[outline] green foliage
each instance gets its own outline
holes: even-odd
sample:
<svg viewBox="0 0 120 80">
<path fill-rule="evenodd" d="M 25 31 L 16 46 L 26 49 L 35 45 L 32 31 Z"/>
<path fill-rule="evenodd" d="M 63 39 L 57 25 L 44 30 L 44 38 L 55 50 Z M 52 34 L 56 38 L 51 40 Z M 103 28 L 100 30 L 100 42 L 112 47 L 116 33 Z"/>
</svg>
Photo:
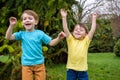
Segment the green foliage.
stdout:
<svg viewBox="0 0 120 80">
<path fill-rule="evenodd" d="M 0 47 L 0 53 L 3 55 L 0 55 L 0 66 L 1 64 L 0 69 L 0 79 L 5 80 L 9 80 L 7 79 L 11 80 L 15 79 L 13 80 L 17 80 L 21 77 L 17 77 L 21 75 L 21 71 L 20 60 L 21 53 L 20 48 L 16 47 L 17 46 L 13 46 L 7 45 L 5 42 L 4 45 Z M 18 72 L 19 72 L 19 74 L 15 74 Z"/>
<path fill-rule="evenodd" d="M 8 63 L 11 62 L 8 55 L 6 55 L 8 56 L 2 55 L 0 57 L 0 62 L 4 63 Z"/>
<path fill-rule="evenodd" d="M 20 55 L 19 58 L 17 55 L 16 57 L 11 55 L 3 55 L 5 56 L 0 56 L 0 58 L 2 58 L 0 61 L 1 62 L 0 66 L 1 64 L 0 71 L 0 79 L 3 80 L 9 80 L 7 79 L 12 80 L 21 80 L 21 76 L 20 78 L 21 72 L 21 68 L 19 60 Z M 16 73 L 17 73 L 17 74 L 16 75 Z"/>
<path fill-rule="evenodd" d="M 112 30 L 110 25 L 110 21 L 106 19 L 98 19 L 97 22 L 97 28 L 92 41 L 90 45 L 89 52 L 112 52 L 113 51 L 114 39 L 113 41 Z"/>
<path fill-rule="evenodd" d="M 10 53 L 14 52 L 14 51 L 13 47 L 12 47 L 8 45 L 4 45 L 0 47 L 0 52 L 2 52 L 5 48 L 9 51 L 7 52 Z"/>
<path fill-rule="evenodd" d="M 114 48 L 114 52 L 116 55 L 116 56 L 120 57 L 120 38 L 115 44 Z"/>
</svg>

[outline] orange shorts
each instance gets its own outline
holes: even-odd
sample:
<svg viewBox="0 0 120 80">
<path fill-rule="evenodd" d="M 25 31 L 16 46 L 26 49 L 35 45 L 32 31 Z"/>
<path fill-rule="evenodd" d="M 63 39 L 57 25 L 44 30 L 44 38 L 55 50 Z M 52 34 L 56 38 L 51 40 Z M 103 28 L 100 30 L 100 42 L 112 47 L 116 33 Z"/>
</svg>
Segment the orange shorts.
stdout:
<svg viewBox="0 0 120 80">
<path fill-rule="evenodd" d="M 40 65 L 30 66 L 22 66 L 22 80 L 46 80 L 46 75 L 45 68 L 44 64 L 38 64 Z"/>
</svg>

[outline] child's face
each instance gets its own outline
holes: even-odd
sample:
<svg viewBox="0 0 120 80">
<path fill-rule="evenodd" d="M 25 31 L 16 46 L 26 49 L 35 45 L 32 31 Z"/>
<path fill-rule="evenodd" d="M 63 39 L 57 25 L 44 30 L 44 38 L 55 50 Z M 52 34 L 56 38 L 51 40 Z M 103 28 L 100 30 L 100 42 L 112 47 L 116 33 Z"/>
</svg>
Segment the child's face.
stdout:
<svg viewBox="0 0 120 80">
<path fill-rule="evenodd" d="M 22 25 L 25 27 L 26 31 L 33 31 L 35 26 L 36 24 L 37 26 L 37 22 L 33 16 L 26 13 L 25 12 L 22 16 Z"/>
<path fill-rule="evenodd" d="M 73 36 L 77 39 L 83 39 L 86 35 L 87 34 L 84 28 L 79 26 L 80 25 L 76 25 L 73 32 Z"/>
</svg>

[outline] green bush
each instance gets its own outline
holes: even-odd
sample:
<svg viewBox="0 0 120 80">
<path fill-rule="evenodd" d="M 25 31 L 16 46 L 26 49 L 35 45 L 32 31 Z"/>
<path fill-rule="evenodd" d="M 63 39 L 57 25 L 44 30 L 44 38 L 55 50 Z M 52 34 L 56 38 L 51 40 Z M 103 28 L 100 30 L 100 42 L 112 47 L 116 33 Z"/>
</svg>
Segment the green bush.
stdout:
<svg viewBox="0 0 120 80">
<path fill-rule="evenodd" d="M 112 34 L 112 28 L 110 24 L 110 20 L 106 19 L 97 19 L 97 28 L 94 35 L 89 48 L 89 52 L 93 53 L 100 52 L 113 52 L 114 42 Z"/>
<path fill-rule="evenodd" d="M 120 57 L 120 38 L 116 43 L 114 47 L 114 52 L 116 55 L 116 56 Z"/>
</svg>

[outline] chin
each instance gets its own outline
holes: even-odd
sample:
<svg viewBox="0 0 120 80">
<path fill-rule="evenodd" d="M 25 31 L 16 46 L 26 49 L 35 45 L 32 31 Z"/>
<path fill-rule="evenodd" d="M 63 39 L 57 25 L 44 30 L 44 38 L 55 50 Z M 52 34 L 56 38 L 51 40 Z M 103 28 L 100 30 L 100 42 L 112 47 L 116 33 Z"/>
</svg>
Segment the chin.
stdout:
<svg viewBox="0 0 120 80">
<path fill-rule="evenodd" d="M 26 27 L 27 30 L 31 30 L 33 28 L 30 27 Z"/>
<path fill-rule="evenodd" d="M 81 40 L 85 38 L 81 36 L 75 36 L 75 38 Z"/>
<path fill-rule="evenodd" d="M 75 39 L 80 39 L 81 37 L 74 36 Z"/>
</svg>

